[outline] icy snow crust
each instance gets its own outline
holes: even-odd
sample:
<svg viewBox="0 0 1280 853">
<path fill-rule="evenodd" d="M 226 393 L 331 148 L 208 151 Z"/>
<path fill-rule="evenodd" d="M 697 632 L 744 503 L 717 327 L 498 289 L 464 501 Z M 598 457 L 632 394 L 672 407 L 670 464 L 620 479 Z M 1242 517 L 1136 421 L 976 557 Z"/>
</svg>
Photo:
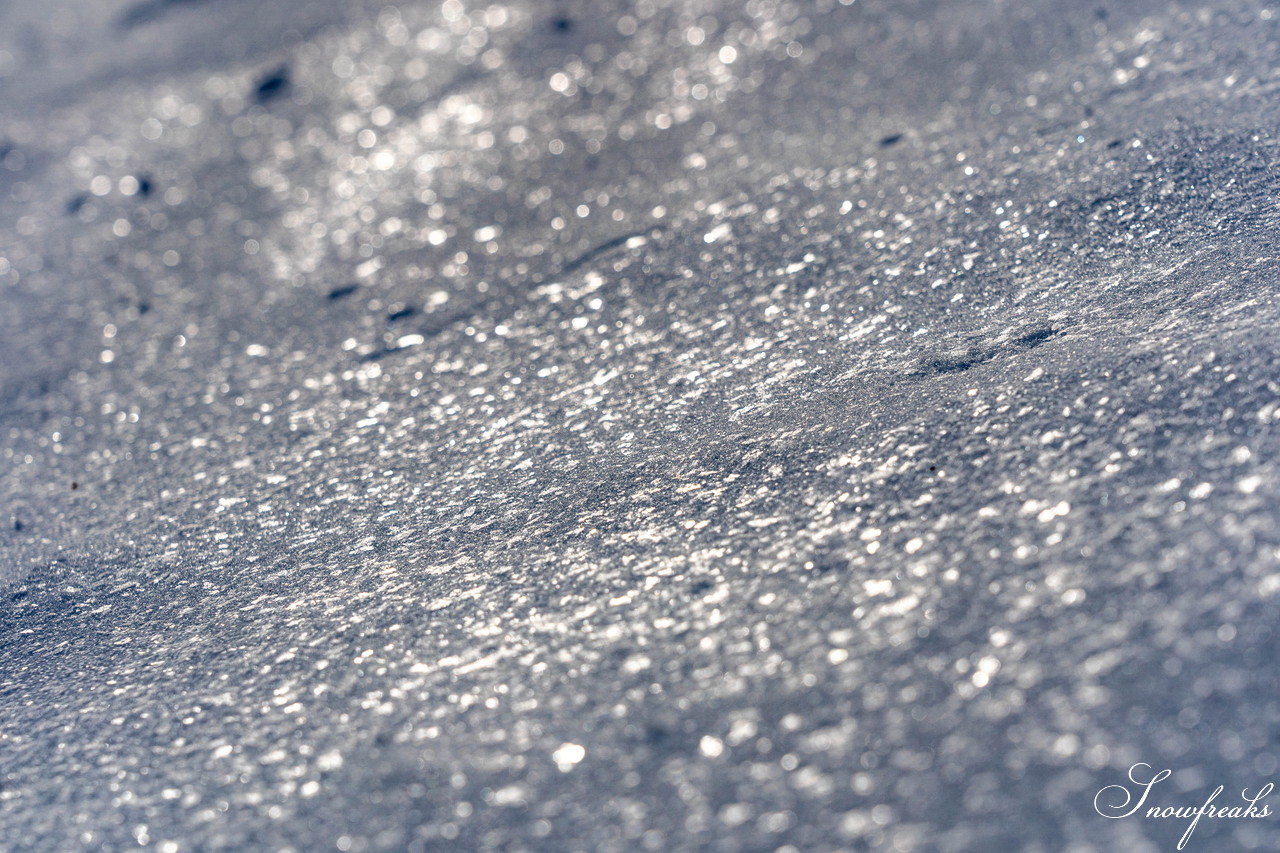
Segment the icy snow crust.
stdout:
<svg viewBox="0 0 1280 853">
<path fill-rule="evenodd" d="M 1187 821 L 1101 818 L 1092 798 L 1138 762 L 1176 771 L 1153 795 L 1162 805 L 1197 805 L 1220 783 L 1227 799 L 1277 778 L 1280 585 L 1277 215 L 1280 34 L 1269 3 L 716 2 L 363 4 L 54 0 L 0 8 L 0 623 L 0 846 L 15 850 L 1171 850 Z M 1191 849 L 1277 849 L 1276 819 L 1200 821 Z"/>
</svg>

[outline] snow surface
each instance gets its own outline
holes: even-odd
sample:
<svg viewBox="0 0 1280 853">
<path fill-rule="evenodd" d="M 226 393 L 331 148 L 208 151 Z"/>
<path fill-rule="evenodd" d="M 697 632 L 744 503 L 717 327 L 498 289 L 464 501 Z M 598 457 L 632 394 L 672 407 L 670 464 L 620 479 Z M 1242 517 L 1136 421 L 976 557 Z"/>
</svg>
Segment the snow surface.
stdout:
<svg viewBox="0 0 1280 853">
<path fill-rule="evenodd" d="M 1079 3 L 905 0 L 351 3 L 310 0 L 18 0 L 0 11 L 0 846 L 12 850 L 1173 850 L 1187 821 L 1101 818 L 1093 796 L 1139 761 L 1175 772 L 1155 796 L 1164 805 L 1198 805 L 1218 783 L 1230 798 L 1280 776 L 1280 475 L 1278 251 L 1280 12 L 1262 1 Z M 1276 818 L 1200 821 L 1187 850 L 1276 850 Z"/>
</svg>

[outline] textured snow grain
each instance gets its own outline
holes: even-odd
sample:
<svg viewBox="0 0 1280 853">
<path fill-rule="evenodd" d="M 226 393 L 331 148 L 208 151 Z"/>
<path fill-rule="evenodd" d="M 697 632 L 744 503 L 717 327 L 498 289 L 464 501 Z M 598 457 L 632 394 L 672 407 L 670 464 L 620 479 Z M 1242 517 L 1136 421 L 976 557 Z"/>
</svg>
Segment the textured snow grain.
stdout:
<svg viewBox="0 0 1280 853">
<path fill-rule="evenodd" d="M 0 846 L 17 850 L 1172 850 L 1182 822 L 1099 817 L 1092 796 L 1138 761 L 1176 771 L 1161 802 L 1198 805 L 1213 787 L 1251 788 L 1277 776 L 1280 532 L 1277 227 L 1277 21 L 1266 3 L 831 2 L 437 3 L 53 2 L 0 8 L 0 741 Z M 1201 821 L 1190 843 L 1203 850 L 1276 849 L 1275 820 Z"/>
</svg>

